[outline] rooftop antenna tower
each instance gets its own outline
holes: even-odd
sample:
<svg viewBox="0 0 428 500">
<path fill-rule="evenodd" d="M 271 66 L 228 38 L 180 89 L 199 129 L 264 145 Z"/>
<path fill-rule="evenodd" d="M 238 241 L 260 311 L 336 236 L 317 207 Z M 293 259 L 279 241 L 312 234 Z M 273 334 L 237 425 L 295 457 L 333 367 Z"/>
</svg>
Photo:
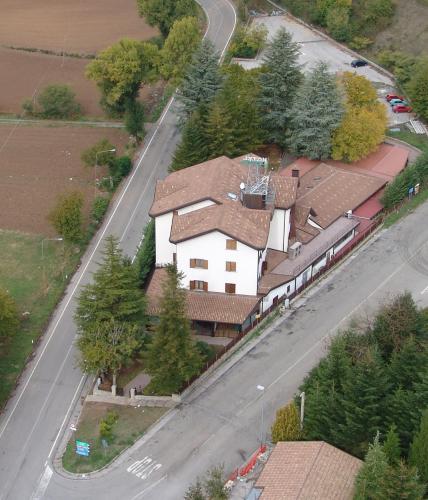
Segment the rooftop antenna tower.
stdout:
<svg viewBox="0 0 428 500">
<path fill-rule="evenodd" d="M 268 168 L 268 159 L 255 156 L 247 155 L 242 159 L 242 163 L 248 166 L 248 170 L 247 181 L 244 187 L 241 191 L 242 197 L 249 199 L 255 197 L 261 197 L 263 200 L 263 205 L 265 206 L 273 203 L 275 194 L 270 181 L 270 176 Z"/>
</svg>

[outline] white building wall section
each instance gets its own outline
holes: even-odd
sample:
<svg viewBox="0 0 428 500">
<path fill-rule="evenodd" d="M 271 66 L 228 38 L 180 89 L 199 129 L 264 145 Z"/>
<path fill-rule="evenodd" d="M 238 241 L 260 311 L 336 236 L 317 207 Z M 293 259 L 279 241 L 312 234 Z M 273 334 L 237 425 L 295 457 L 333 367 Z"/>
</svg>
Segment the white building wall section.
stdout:
<svg viewBox="0 0 428 500">
<path fill-rule="evenodd" d="M 188 213 L 207 207 L 215 204 L 216 203 L 211 200 L 203 200 L 203 201 L 178 209 L 178 215 L 180 215 Z"/>
<path fill-rule="evenodd" d="M 296 288 L 297 290 L 307 281 L 311 278 L 312 274 L 312 265 L 311 265 L 302 272 L 298 277 L 297 275 L 296 282 Z"/>
<path fill-rule="evenodd" d="M 327 262 L 327 253 L 323 258 L 322 260 L 313 265 L 312 273 L 315 274 L 321 269 L 326 266 Z"/>
<path fill-rule="evenodd" d="M 319 230 L 323 231 L 323 228 L 315 222 L 314 221 L 310 219 L 310 216 L 307 221 L 309 225 L 313 226 L 314 227 Z"/>
<path fill-rule="evenodd" d="M 281 251 L 286 252 L 288 248 L 288 242 L 290 227 L 290 210 L 275 209 L 270 225 L 270 228 L 268 242 L 268 248 Z"/>
<path fill-rule="evenodd" d="M 352 231 L 346 239 L 338 244 L 339 245 L 334 246 L 334 254 L 338 253 L 346 244 L 354 238 L 355 234 L 355 230 L 352 230 Z"/>
<path fill-rule="evenodd" d="M 267 247 L 261 253 L 261 254 L 258 265 L 258 276 L 260 279 L 261 275 L 262 267 L 263 263 L 265 260 L 266 259 Z"/>
<path fill-rule="evenodd" d="M 281 298 L 285 295 L 289 295 L 293 293 L 295 288 L 295 283 L 294 279 L 270 291 L 263 299 L 261 303 L 262 312 L 266 311 L 273 303 L 275 297 Z"/>
<path fill-rule="evenodd" d="M 225 283 L 231 283 L 236 285 L 236 294 L 251 295 L 257 295 L 258 274 L 258 251 L 238 241 L 236 250 L 226 250 L 226 240 L 231 238 L 215 230 L 214 232 L 196 237 L 177 244 L 177 268 L 185 274 L 183 284 L 187 289 L 191 280 L 199 280 L 208 282 L 208 291 L 225 293 Z M 204 259 L 208 261 L 208 269 L 190 268 L 190 259 Z M 236 262 L 236 272 L 226 272 L 226 261 Z"/>
<path fill-rule="evenodd" d="M 173 263 L 173 253 L 176 252 L 176 245 L 169 242 L 173 216 L 173 211 L 155 218 L 155 228 L 156 250 L 156 265 L 160 266 Z"/>
</svg>

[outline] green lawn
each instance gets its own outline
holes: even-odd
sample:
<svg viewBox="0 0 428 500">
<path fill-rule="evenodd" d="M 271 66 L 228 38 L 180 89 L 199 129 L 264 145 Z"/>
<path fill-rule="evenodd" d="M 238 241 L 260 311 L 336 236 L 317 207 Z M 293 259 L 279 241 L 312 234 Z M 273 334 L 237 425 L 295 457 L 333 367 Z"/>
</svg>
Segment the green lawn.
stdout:
<svg viewBox="0 0 428 500">
<path fill-rule="evenodd" d="M 86 473 L 97 470 L 108 464 L 122 451 L 134 443 L 155 422 L 166 412 L 169 408 L 151 407 L 132 407 L 98 403 L 85 403 L 76 431 L 68 444 L 62 459 L 64 468 L 69 472 L 78 473 Z M 113 429 L 112 439 L 107 439 L 108 447 L 103 447 L 99 433 L 99 423 L 106 416 L 108 411 L 115 411 L 119 418 Z M 83 457 L 76 454 L 75 449 L 75 440 L 89 442 L 91 451 L 89 457 Z"/>
<path fill-rule="evenodd" d="M 0 409 L 4 405 L 33 348 L 34 344 L 43 332 L 53 311 L 65 288 L 68 278 L 74 270 L 80 255 L 64 245 L 62 241 L 43 240 L 43 257 L 42 256 L 42 236 L 0 230 L 0 286 L 8 291 L 17 303 L 22 318 L 19 332 L 9 344 L 5 345 L 0 344 L 0 377 L 2 381 L 0 385 Z"/>
<path fill-rule="evenodd" d="M 404 129 L 397 132 L 393 132 L 390 130 L 387 131 L 387 135 L 393 138 L 396 138 L 408 143 L 424 151 L 428 151 L 428 135 L 416 134 Z"/>
</svg>

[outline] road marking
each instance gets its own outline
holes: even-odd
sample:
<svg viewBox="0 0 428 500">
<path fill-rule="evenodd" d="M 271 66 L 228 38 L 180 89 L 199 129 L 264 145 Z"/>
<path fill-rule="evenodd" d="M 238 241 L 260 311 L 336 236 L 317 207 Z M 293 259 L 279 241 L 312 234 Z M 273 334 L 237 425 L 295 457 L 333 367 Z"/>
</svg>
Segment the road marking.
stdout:
<svg viewBox="0 0 428 500">
<path fill-rule="evenodd" d="M 158 470 L 162 467 L 162 464 L 158 463 L 148 456 L 147 455 L 144 459 L 136 461 L 130 466 L 126 470 L 130 473 L 143 480 L 147 479 L 152 473 Z"/>
<path fill-rule="evenodd" d="M 31 500 L 41 500 L 43 497 L 48 487 L 50 481 L 53 474 L 53 470 L 51 469 L 49 465 L 46 465 L 45 469 L 39 481 L 37 488 L 33 493 L 31 496 Z"/>
<path fill-rule="evenodd" d="M 423 290 L 421 292 L 422 295 L 428 291 L 428 286 Z"/>
<path fill-rule="evenodd" d="M 168 477 L 165 475 L 162 477 L 154 483 L 149 486 L 133 497 L 132 496 L 131 500 L 136 500 L 143 497 L 148 491 L 152 489 Z"/>
</svg>

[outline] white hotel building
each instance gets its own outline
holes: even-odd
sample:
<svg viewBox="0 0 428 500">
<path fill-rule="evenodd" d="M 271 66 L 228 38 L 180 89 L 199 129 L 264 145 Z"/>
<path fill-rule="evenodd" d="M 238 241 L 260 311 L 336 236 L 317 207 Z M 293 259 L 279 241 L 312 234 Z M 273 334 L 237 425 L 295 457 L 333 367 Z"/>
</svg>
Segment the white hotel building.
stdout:
<svg viewBox="0 0 428 500">
<path fill-rule="evenodd" d="M 197 333 L 221 336 L 232 336 L 251 325 L 257 315 L 291 294 L 325 266 L 330 258 L 355 236 L 359 223 L 359 219 L 344 217 L 345 213 L 361 205 L 382 189 L 389 179 L 385 176 L 345 169 L 317 162 L 312 165 L 292 165 L 279 174 L 255 167 L 247 158 L 230 159 L 223 156 L 170 174 L 165 180 L 158 181 L 150 214 L 155 220 L 156 236 L 156 267 L 147 290 L 149 313 L 155 316 L 158 310 L 165 264 L 175 263 L 184 276 L 183 285 L 187 290 L 187 311 Z M 401 149 L 389 145 L 384 156 L 399 153 L 403 169 L 408 157 Z"/>
</svg>

